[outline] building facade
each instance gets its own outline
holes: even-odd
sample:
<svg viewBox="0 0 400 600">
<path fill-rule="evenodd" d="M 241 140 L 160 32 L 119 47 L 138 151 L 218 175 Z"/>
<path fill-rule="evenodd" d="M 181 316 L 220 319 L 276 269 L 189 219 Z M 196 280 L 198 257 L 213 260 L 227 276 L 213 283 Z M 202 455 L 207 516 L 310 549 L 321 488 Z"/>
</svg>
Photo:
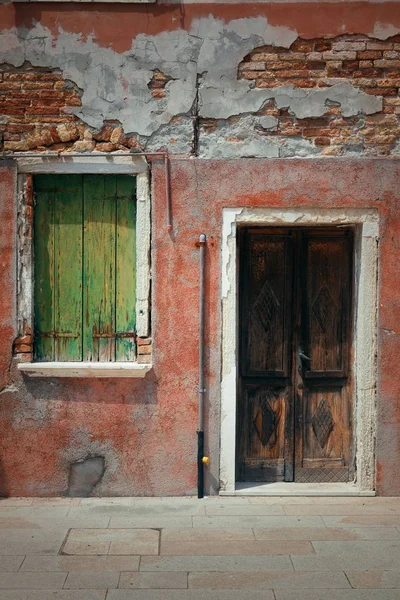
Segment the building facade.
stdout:
<svg viewBox="0 0 400 600">
<path fill-rule="evenodd" d="M 250 485 L 321 485 L 329 483 L 333 492 L 400 495 L 400 382 L 396 360 L 400 352 L 400 6 L 398 2 L 179 2 L 158 0 L 154 2 L 13 2 L 0 4 L 0 209 L 1 213 L 0 376 L 0 495 L 47 495 L 160 496 L 196 494 L 200 307 L 199 234 L 206 234 L 204 281 L 204 386 L 205 492 L 229 494 Z"/>
</svg>

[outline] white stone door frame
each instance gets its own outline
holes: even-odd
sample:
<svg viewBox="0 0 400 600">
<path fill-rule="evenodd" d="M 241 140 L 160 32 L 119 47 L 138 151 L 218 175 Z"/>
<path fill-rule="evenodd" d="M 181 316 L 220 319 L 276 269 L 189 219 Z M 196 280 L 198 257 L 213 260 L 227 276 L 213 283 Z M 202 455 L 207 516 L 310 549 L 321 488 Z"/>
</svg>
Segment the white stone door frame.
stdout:
<svg viewBox="0 0 400 600">
<path fill-rule="evenodd" d="M 354 401 L 354 435 L 356 463 L 356 485 L 359 492 L 375 490 L 375 458 L 374 454 L 376 431 L 376 385 L 377 309 L 378 251 L 379 219 L 377 210 L 371 209 L 284 209 L 264 208 L 224 208 L 222 212 L 222 262 L 221 267 L 222 343 L 221 407 L 220 452 L 220 492 L 235 493 L 236 431 L 236 421 L 239 313 L 238 308 L 238 281 L 237 228 L 243 226 L 349 226 L 355 229 L 354 308 L 354 359 L 353 368 L 355 384 Z"/>
</svg>

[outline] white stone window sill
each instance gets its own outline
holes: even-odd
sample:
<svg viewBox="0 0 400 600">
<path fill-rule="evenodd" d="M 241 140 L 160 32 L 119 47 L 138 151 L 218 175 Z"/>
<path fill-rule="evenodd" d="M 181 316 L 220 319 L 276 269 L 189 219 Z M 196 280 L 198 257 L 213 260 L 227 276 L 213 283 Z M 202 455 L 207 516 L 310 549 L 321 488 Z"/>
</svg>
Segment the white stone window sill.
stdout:
<svg viewBox="0 0 400 600">
<path fill-rule="evenodd" d="M 144 378 L 147 372 L 151 370 L 152 364 L 141 364 L 130 362 L 116 362 L 112 363 L 90 362 L 37 362 L 35 363 L 18 363 L 18 369 L 27 375 L 34 377 L 63 377 L 86 378 Z"/>
</svg>

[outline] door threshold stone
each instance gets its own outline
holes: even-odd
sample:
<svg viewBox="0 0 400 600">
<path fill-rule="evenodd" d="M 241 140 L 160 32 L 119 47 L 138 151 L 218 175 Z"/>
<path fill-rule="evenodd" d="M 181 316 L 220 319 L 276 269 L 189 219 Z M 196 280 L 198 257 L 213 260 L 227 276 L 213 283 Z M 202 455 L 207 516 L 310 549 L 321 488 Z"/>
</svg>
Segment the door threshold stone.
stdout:
<svg viewBox="0 0 400 600">
<path fill-rule="evenodd" d="M 242 482 L 236 484 L 234 491 L 220 491 L 220 496 L 326 496 L 346 496 L 367 497 L 376 496 L 375 490 L 359 490 L 356 485 L 349 483 L 321 483 L 317 484 L 291 483 L 282 482 L 268 483 Z"/>
</svg>

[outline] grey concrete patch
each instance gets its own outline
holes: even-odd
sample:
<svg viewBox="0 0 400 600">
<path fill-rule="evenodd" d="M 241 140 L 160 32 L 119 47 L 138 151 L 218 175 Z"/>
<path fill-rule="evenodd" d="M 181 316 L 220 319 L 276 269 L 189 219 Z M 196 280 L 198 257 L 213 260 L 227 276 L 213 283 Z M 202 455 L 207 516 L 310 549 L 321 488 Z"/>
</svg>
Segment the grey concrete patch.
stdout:
<svg viewBox="0 0 400 600">
<path fill-rule="evenodd" d="M 105 471 L 105 459 L 101 456 L 84 458 L 70 465 L 70 469 L 68 487 L 66 494 L 67 496 L 76 497 L 87 497 L 92 493 L 95 487 L 101 480 Z"/>
</svg>

